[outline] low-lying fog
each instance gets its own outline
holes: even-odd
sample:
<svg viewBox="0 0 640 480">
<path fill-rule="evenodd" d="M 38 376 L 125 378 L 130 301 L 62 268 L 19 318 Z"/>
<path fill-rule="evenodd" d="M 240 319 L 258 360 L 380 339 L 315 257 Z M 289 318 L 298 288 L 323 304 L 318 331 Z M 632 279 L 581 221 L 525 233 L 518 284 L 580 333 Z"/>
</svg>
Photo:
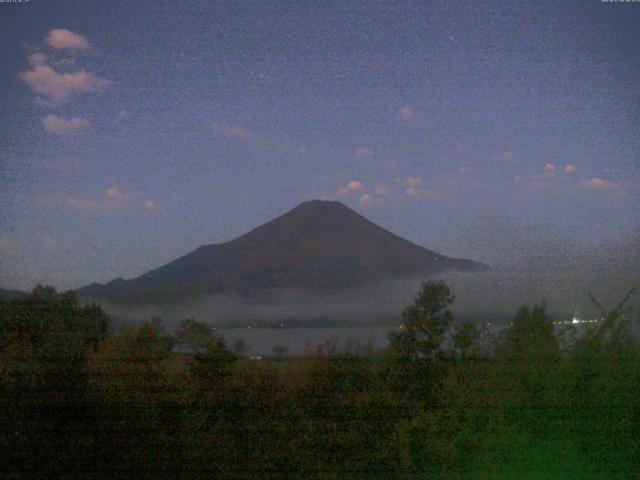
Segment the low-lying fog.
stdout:
<svg viewBox="0 0 640 480">
<path fill-rule="evenodd" d="M 457 298 L 453 309 L 458 318 L 484 320 L 509 318 L 520 305 L 545 301 L 549 312 L 555 317 L 563 317 L 575 310 L 580 317 L 589 318 L 597 314 L 587 295 L 591 291 L 607 310 L 613 308 L 638 281 L 640 266 L 637 244 L 630 244 L 623 247 L 594 248 L 572 256 L 562 255 L 558 249 L 539 253 L 530 252 L 524 264 L 507 267 L 494 266 L 494 270 L 480 273 L 449 273 L 432 278 L 445 280 Z M 316 319 L 332 319 L 342 322 L 365 323 L 396 322 L 403 308 L 412 301 L 425 277 L 375 283 L 337 293 L 314 293 L 297 290 L 275 291 L 269 304 L 251 304 L 237 295 L 214 295 L 186 305 L 158 306 L 151 305 L 129 308 L 106 304 L 102 305 L 117 320 L 139 320 L 158 316 L 171 325 L 187 317 L 217 324 L 234 322 L 245 325 L 252 321 L 267 321 Z M 633 301 L 638 305 L 637 294 Z"/>
</svg>

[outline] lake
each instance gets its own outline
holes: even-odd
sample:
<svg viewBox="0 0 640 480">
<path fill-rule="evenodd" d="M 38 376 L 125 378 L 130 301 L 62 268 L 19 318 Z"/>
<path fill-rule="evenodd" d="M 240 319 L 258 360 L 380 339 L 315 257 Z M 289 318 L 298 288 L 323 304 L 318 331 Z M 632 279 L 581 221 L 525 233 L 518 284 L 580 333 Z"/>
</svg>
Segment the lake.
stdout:
<svg viewBox="0 0 640 480">
<path fill-rule="evenodd" d="M 286 328 L 220 328 L 216 331 L 223 335 L 231 348 L 236 340 L 243 340 L 248 348 L 247 355 L 273 355 L 277 348 L 282 349 L 282 353 L 297 355 L 308 353 L 314 348 L 327 342 L 335 342 L 337 351 L 354 350 L 358 348 L 372 348 L 378 350 L 388 346 L 387 333 L 395 328 L 391 326 L 344 326 L 340 327 Z M 505 328 L 509 323 L 486 323 L 481 326 L 481 330 L 488 336 L 482 335 L 489 342 Z M 579 336 L 596 325 L 574 325 Z M 556 332 L 560 338 L 563 326 L 556 324 Z"/>
<path fill-rule="evenodd" d="M 383 326 L 358 326 L 348 327 L 289 328 L 270 328 L 266 329 L 250 328 L 223 328 L 218 330 L 226 339 L 230 348 L 236 340 L 243 340 L 247 345 L 249 349 L 247 353 L 251 355 L 273 355 L 276 348 L 283 347 L 288 354 L 304 354 L 311 348 L 329 341 L 336 341 L 338 351 L 342 351 L 348 346 L 357 344 L 363 347 L 370 345 L 377 349 L 384 348 L 387 344 L 387 334 L 393 327 Z"/>
</svg>

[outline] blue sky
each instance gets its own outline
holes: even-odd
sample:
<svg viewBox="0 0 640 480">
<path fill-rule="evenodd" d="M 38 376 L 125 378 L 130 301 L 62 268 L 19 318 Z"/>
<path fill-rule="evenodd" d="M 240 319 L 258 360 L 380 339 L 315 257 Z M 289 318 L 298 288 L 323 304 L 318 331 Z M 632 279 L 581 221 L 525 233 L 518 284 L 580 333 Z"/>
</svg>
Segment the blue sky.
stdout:
<svg viewBox="0 0 640 480">
<path fill-rule="evenodd" d="M 524 231 L 577 250 L 638 239 L 640 187 L 640 4 L 610 4 L 597 1 L 509 2 L 47 2 L 35 0 L 18 4 L 0 3 L 1 74 L 0 78 L 0 286 L 30 288 L 39 281 L 65 288 L 137 275 L 204 244 L 227 241 L 311 198 L 337 198 L 377 223 L 417 243 L 445 254 L 478 258 L 498 266 L 509 262 Z"/>
</svg>

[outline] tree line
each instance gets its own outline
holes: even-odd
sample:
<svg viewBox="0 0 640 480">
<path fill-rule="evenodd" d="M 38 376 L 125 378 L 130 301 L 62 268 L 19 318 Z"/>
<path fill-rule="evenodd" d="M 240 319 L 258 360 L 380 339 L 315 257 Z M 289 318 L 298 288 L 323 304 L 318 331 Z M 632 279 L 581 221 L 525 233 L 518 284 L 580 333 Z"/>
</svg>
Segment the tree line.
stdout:
<svg viewBox="0 0 640 480">
<path fill-rule="evenodd" d="M 49 287 L 37 287 L 29 296 L 0 301 L 0 477 L 5 478 L 133 478 L 137 479 L 272 478 L 388 478 L 637 478 L 640 471 L 640 344 L 637 337 L 638 314 L 628 307 L 628 296 L 610 312 L 601 311 L 604 320 L 582 334 L 558 336 L 543 306 L 521 307 L 503 333 L 487 340 L 473 324 L 456 325 L 450 308 L 455 299 L 446 284 L 432 281 L 424 283 L 414 302 L 402 312 L 402 329 L 389 332 L 389 347 L 378 353 L 319 351 L 289 363 L 252 362 L 245 357 L 246 345 L 230 346 L 208 326 L 191 318 L 184 321 L 176 333 L 168 333 L 159 319 L 115 328 L 99 306 L 81 304 L 72 292 L 60 293 Z M 175 345 L 190 345 L 192 353 L 179 353 Z"/>
</svg>

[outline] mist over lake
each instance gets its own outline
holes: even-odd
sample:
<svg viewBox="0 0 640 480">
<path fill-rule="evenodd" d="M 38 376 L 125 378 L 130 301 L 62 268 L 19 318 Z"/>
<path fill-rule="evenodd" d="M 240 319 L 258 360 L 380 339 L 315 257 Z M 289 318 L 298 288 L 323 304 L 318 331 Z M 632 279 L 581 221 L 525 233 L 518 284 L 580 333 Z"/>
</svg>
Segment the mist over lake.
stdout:
<svg viewBox="0 0 640 480">
<path fill-rule="evenodd" d="M 595 248 L 585 252 L 580 256 L 557 256 L 558 250 L 539 251 L 537 264 L 523 264 L 481 272 L 453 272 L 430 277 L 418 277 L 372 283 L 330 294 L 291 289 L 272 291 L 269 304 L 256 304 L 238 295 L 215 295 L 184 305 L 178 305 L 124 307 L 101 301 L 104 308 L 118 320 L 139 321 L 158 316 L 172 325 L 189 316 L 214 325 L 229 323 L 243 325 L 258 321 L 301 320 L 333 320 L 343 325 L 372 324 L 396 324 L 404 307 L 412 301 L 422 282 L 430 278 L 438 278 L 447 282 L 456 296 L 453 311 L 460 320 L 470 319 L 480 321 L 494 320 L 505 321 L 523 304 L 531 305 L 545 301 L 549 312 L 558 319 L 575 313 L 584 317 L 594 317 L 597 313 L 587 294 L 592 293 L 606 307 L 614 307 L 637 281 L 640 268 L 637 243 L 630 243 L 626 246 L 612 249 Z"/>
</svg>

